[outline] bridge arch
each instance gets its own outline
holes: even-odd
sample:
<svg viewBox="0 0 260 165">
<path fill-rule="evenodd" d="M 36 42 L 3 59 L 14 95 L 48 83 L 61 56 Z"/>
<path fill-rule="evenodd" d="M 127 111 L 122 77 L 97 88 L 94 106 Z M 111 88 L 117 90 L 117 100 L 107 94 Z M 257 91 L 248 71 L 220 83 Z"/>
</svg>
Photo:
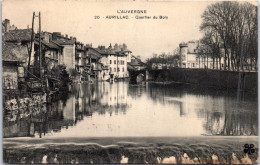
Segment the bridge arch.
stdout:
<svg viewBox="0 0 260 165">
<path fill-rule="evenodd" d="M 137 84 L 139 82 L 138 79 L 138 78 L 142 77 L 142 81 L 144 81 L 148 80 L 148 70 L 144 69 L 142 70 L 129 70 L 129 76 L 131 85 L 132 84 Z"/>
</svg>

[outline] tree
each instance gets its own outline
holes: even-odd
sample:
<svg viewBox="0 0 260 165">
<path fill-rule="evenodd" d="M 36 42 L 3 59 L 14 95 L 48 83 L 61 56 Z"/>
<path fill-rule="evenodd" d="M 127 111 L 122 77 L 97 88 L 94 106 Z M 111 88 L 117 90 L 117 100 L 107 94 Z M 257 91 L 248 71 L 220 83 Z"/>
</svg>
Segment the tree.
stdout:
<svg viewBox="0 0 260 165">
<path fill-rule="evenodd" d="M 252 65 L 251 66 L 252 69 L 253 62 L 256 67 L 257 59 L 257 41 L 256 37 L 258 33 L 257 28 L 257 7 L 253 5 L 246 2 L 242 3 L 228 1 L 230 2 L 219 2 L 211 5 L 207 7 L 202 16 L 203 20 L 201 26 L 201 30 L 205 32 L 205 38 L 209 39 L 209 35 L 215 39 L 211 40 L 214 42 L 206 42 L 211 49 L 213 45 L 223 46 L 224 52 L 224 69 L 233 70 L 235 69 L 240 70 L 244 70 L 244 66 Z M 213 53 L 215 53 L 215 49 Z"/>
</svg>

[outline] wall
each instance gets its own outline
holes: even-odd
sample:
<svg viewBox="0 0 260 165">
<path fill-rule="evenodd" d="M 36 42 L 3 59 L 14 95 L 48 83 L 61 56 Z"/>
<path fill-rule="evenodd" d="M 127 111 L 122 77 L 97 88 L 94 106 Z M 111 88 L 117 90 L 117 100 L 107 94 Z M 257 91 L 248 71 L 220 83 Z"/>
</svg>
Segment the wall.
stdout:
<svg viewBox="0 0 260 165">
<path fill-rule="evenodd" d="M 63 54 L 59 51 L 58 52 L 58 63 L 59 65 L 63 65 L 64 63 L 64 58 Z"/>
<path fill-rule="evenodd" d="M 2 77 L 3 89 L 6 90 L 4 89 L 11 90 L 17 90 L 18 88 L 18 79 L 17 70 L 17 66 L 7 65 L 3 65 L 3 73 Z"/>
<path fill-rule="evenodd" d="M 58 65 L 58 55 L 56 51 L 54 50 L 49 50 L 45 51 L 45 56 L 46 60 L 45 58 L 46 61 L 45 61 L 47 65 L 47 68 L 49 71 Z"/>
<path fill-rule="evenodd" d="M 188 47 L 187 46 L 184 46 L 180 47 L 181 62 L 181 66 L 182 68 L 186 68 L 186 64 L 187 58 Z"/>
<path fill-rule="evenodd" d="M 173 81 L 177 82 L 186 83 L 196 84 L 203 87 L 206 86 L 214 87 L 217 89 L 221 89 L 225 88 L 236 89 L 238 88 L 239 77 L 240 75 L 238 74 L 241 74 L 243 82 L 242 82 L 244 90 L 249 91 L 253 93 L 257 93 L 257 83 L 258 81 L 257 76 L 258 72 L 243 72 L 227 71 L 213 70 L 199 69 L 177 68 L 171 68 L 171 69 L 157 74 L 157 76 L 155 72 L 150 72 L 150 74 L 153 78 L 154 80 L 161 81 Z"/>
<path fill-rule="evenodd" d="M 198 46 L 198 42 L 192 41 L 191 41 L 187 43 L 188 47 L 188 53 L 195 53 L 195 48 L 196 50 Z"/>
<path fill-rule="evenodd" d="M 64 59 L 64 63 L 66 66 L 67 71 L 68 70 L 71 69 L 75 69 L 75 45 L 62 45 L 64 46 L 63 53 Z"/>
<path fill-rule="evenodd" d="M 128 77 L 127 66 L 127 58 L 128 57 L 124 56 L 108 55 L 108 59 L 109 69 L 111 68 L 112 70 L 112 74 L 113 72 L 114 76 L 118 76 L 118 78 L 124 78 Z M 119 61 L 124 61 L 123 64 Z M 110 59 L 112 63 L 110 65 Z M 117 68 L 119 68 L 119 72 L 118 70 Z"/>
</svg>

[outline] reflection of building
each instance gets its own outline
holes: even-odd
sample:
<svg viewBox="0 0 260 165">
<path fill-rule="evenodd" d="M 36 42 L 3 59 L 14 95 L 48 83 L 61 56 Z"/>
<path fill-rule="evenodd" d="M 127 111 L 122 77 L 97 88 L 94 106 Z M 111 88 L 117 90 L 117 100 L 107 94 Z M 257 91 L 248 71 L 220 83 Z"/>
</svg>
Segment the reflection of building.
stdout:
<svg viewBox="0 0 260 165">
<path fill-rule="evenodd" d="M 34 136 L 34 123 L 31 123 L 26 120 L 22 119 L 24 120 L 19 120 L 19 122 L 15 123 L 17 124 L 7 126 L 3 128 L 3 136 L 6 137 L 27 137 Z"/>
<path fill-rule="evenodd" d="M 118 82 L 114 84 L 111 85 L 111 84 L 105 82 L 102 84 L 104 89 L 103 90 L 103 96 L 100 101 L 101 104 L 104 105 L 115 106 L 127 104 L 127 98 L 128 84 L 127 84 L 123 82 Z"/>
<path fill-rule="evenodd" d="M 66 103 L 66 105 L 63 110 L 63 115 L 65 120 L 70 120 L 75 121 L 76 117 L 75 116 L 75 105 L 76 101 L 75 98 L 72 97 L 68 99 Z"/>
</svg>

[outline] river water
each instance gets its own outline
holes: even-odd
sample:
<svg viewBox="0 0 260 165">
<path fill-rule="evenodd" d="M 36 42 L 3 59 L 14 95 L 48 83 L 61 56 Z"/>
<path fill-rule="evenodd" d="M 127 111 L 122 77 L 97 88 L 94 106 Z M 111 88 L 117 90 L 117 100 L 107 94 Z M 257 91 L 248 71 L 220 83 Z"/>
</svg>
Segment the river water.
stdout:
<svg viewBox="0 0 260 165">
<path fill-rule="evenodd" d="M 186 137 L 219 135 L 228 136 L 245 136 L 258 135 L 258 124 L 257 95 L 246 94 L 238 101 L 236 91 L 218 90 L 180 85 L 160 85 L 152 83 L 144 83 L 140 85 L 131 85 L 127 82 L 116 82 L 112 84 L 104 82 L 93 84 L 74 84 L 71 92 L 58 101 L 46 106 L 47 111 L 37 116 L 32 116 L 28 118 L 19 118 L 15 121 L 4 121 L 4 137 L 24 137 L 28 136 L 36 138 L 46 138 L 97 137 L 173 137 L 184 136 Z"/>
</svg>

